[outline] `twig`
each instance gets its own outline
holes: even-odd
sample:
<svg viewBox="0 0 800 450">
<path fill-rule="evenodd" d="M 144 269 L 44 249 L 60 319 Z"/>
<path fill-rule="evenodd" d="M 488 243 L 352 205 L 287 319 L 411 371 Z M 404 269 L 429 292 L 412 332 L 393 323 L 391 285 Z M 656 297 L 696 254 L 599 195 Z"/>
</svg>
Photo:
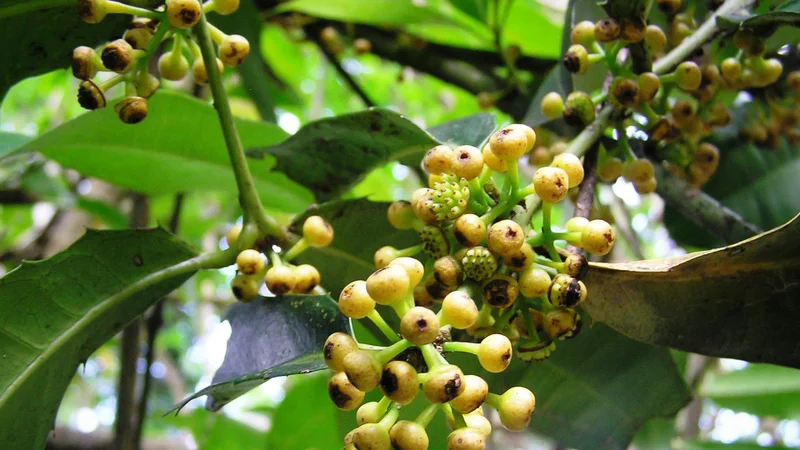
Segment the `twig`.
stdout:
<svg viewBox="0 0 800 450">
<path fill-rule="evenodd" d="M 574 217 L 580 217 L 588 219 L 590 215 L 593 203 L 596 184 L 597 180 L 596 169 L 599 152 L 599 144 L 596 140 L 586 153 L 584 157 L 584 179 L 579 188 L 576 204 L 574 212 Z M 572 253 L 578 255 L 583 253 L 582 249 L 572 245 L 568 245 L 567 250 Z"/>
<path fill-rule="evenodd" d="M 351 89 L 362 101 L 366 107 L 374 107 L 376 105 L 356 81 L 344 68 L 337 58 L 321 40 L 319 37 L 319 31 L 315 30 L 310 35 L 316 44 L 329 63 L 333 66 L 339 75 L 348 85 Z"/>
<path fill-rule="evenodd" d="M 645 259 L 637 236 L 631 225 L 631 217 L 628 210 L 621 199 L 617 195 L 612 195 L 611 213 L 615 219 L 617 227 L 633 252 L 635 257 L 639 260 Z"/>
<path fill-rule="evenodd" d="M 147 341 L 145 351 L 145 371 L 143 377 L 143 383 L 139 398 L 137 405 L 137 411 L 133 439 L 133 448 L 138 449 L 141 447 L 142 435 L 144 424 L 147 418 L 147 407 L 152 380 L 150 373 L 151 368 L 155 358 L 155 343 L 157 335 L 163 323 L 163 307 L 166 299 L 162 297 L 151 309 L 151 311 L 145 322 L 145 328 L 147 335 Z M 177 232 L 184 196 L 183 192 L 175 195 L 175 202 L 168 226 L 169 231 L 173 234 Z"/>
</svg>

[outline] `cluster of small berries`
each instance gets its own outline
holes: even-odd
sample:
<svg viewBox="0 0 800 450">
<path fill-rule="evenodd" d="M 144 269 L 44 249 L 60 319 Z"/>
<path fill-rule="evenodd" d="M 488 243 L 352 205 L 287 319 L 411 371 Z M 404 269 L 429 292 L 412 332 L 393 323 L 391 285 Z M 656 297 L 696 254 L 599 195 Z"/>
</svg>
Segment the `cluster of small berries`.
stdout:
<svg viewBox="0 0 800 450">
<path fill-rule="evenodd" d="M 343 54 L 347 47 L 346 42 L 335 28 L 331 26 L 327 26 L 322 29 L 319 34 L 320 41 L 332 54 L 337 55 Z M 372 43 L 368 39 L 362 38 L 357 38 L 352 41 L 352 47 L 354 54 L 358 56 L 372 52 Z"/>
<path fill-rule="evenodd" d="M 186 77 L 191 67 L 192 76 L 195 82 L 202 84 L 208 83 L 208 73 L 199 47 L 191 30 L 200 20 L 201 14 L 213 11 L 225 15 L 235 12 L 239 6 L 239 0 L 209 0 L 202 4 L 199 0 L 166 0 L 164 4 L 153 11 L 112 0 L 78 0 L 78 13 L 86 23 L 99 23 L 109 14 L 125 14 L 133 16 L 130 26 L 121 39 L 114 40 L 99 49 L 83 46 L 75 48 L 72 55 L 72 70 L 75 77 L 81 80 L 78 91 L 78 103 L 86 109 L 93 110 L 106 107 L 106 91 L 117 85 L 124 84 L 124 97 L 115 105 L 115 110 L 123 123 L 134 124 L 145 119 L 148 113 L 148 98 L 160 88 L 160 80 L 148 71 L 148 60 L 159 51 L 159 46 L 169 40 L 173 41 L 170 50 L 163 53 L 158 60 L 158 74 L 165 79 L 176 81 Z M 250 43 L 240 35 L 228 35 L 208 23 L 209 33 L 218 49 L 217 65 L 221 73 L 223 66 L 235 67 L 242 63 L 250 51 Z M 111 72 L 117 74 L 104 81 L 93 81 L 98 72 Z"/>
<path fill-rule="evenodd" d="M 587 288 L 580 279 L 588 267 L 585 258 L 558 247 L 555 241 L 564 241 L 598 255 L 608 254 L 615 240 L 613 229 L 604 220 L 570 219 L 562 232 L 551 228 L 551 207 L 566 198 L 569 190 L 583 182 L 584 170 L 580 159 L 569 152 L 558 155 L 549 166 L 538 168 L 529 184 L 520 186 L 519 159 L 534 148 L 537 134 L 529 127 L 514 123 L 492 134 L 482 151 L 472 146 L 436 146 L 427 152 L 421 165 L 429 175 L 429 187 L 415 190 L 410 201 L 392 202 L 387 213 L 390 224 L 397 229 L 418 231 L 422 243 L 401 250 L 387 245 L 377 250 L 374 259 L 377 270 L 366 279 L 353 281 L 342 290 L 337 301 L 341 312 L 349 318 L 371 320 L 392 344 L 386 347 L 364 346 L 345 333 L 331 334 L 324 347 L 325 361 L 335 372 L 329 383 L 330 398 L 343 410 L 357 409 L 358 427 L 346 435 L 345 449 L 387 449 L 425 450 L 429 443 L 425 428 L 440 408 L 453 429 L 447 440 L 448 450 L 483 449 L 492 426 L 483 416 L 482 404 L 495 409 L 507 430 L 520 431 L 527 427 L 535 406 L 535 395 L 525 387 L 512 387 L 502 394 L 490 393 L 488 382 L 476 374 L 465 374 L 444 357 L 451 352 L 472 353 L 486 372 L 501 373 L 509 367 L 514 353 L 526 361 L 546 359 L 555 347 L 553 340 L 574 337 L 580 329 L 580 316 L 574 308 L 587 298 Z M 521 200 L 540 198 L 543 224 L 537 232 L 529 215 L 512 212 Z M 399 420 L 401 409 L 416 397 L 420 389 L 431 404 L 413 420 Z M 399 321 L 399 333 L 392 328 L 377 309 L 379 304 L 395 312 Z M 382 400 L 361 405 L 366 393 L 379 387 L 384 396 Z M 502 178 L 506 184 L 500 189 L 495 182 Z"/>
<path fill-rule="evenodd" d="M 753 110 L 748 124 L 740 130 L 740 136 L 762 146 L 777 150 L 781 144 L 781 137 L 786 138 L 791 145 L 796 146 L 800 144 L 800 97 L 800 69 L 787 74 L 786 85 L 789 95 L 781 97 L 768 99 L 766 105 L 756 104 Z"/>
<path fill-rule="evenodd" d="M 333 229 L 329 223 L 319 216 L 310 216 L 304 221 L 302 238 L 298 241 L 282 255 L 270 250 L 266 255 L 257 249 L 249 248 L 241 248 L 236 260 L 237 274 L 231 282 L 231 288 L 234 295 L 240 301 L 249 302 L 255 299 L 263 281 L 269 291 L 277 296 L 289 294 L 310 294 L 319 286 L 321 279 L 319 271 L 313 266 L 308 264 L 294 265 L 289 262 L 310 247 L 326 247 L 332 243 L 334 236 Z M 242 225 L 235 225 L 227 233 L 228 246 L 235 247 L 242 232 Z"/>
<path fill-rule="evenodd" d="M 638 115 L 620 120 L 617 127 L 617 148 L 602 148 L 597 170 L 602 181 L 613 182 L 621 175 L 632 182 L 639 193 L 644 194 L 655 191 L 657 185 L 650 162 L 637 160 L 628 143 L 627 136 L 631 129 L 644 132 L 652 142 L 658 142 L 660 154 L 668 164 L 669 170 L 697 186 L 704 184 L 716 171 L 720 153 L 710 144 L 702 142 L 715 128 L 728 125 L 732 119 L 730 111 L 717 93 L 771 85 L 778 81 L 783 71 L 782 62 L 776 58 L 764 58 L 765 48 L 764 39 L 747 30 L 740 30 L 734 34 L 733 42 L 740 51 L 736 57 L 725 58 L 718 65 L 713 58 L 705 58 L 702 66 L 691 60 L 681 62 L 671 73 L 660 75 L 650 72 L 634 73 L 631 58 L 620 63 L 618 53 L 630 44 L 641 44 L 656 61 L 668 50 L 678 45 L 697 28 L 689 12 L 680 13 L 681 0 L 661 0 L 657 5 L 668 16 L 669 38 L 658 25 L 636 24 L 628 19 L 619 22 L 610 17 L 594 22 L 586 21 L 576 24 L 571 31 L 571 45 L 563 58 L 563 65 L 570 73 L 583 74 L 594 64 L 606 65 L 612 78 L 607 88 L 592 93 L 573 91 L 565 98 L 553 91 L 542 98 L 541 109 L 544 116 L 551 119 L 562 118 L 567 124 L 583 127 L 595 120 L 597 105 L 606 101 L 616 109 L 637 111 Z M 785 131 L 797 126 L 796 114 L 785 113 L 780 126 L 773 126 L 773 131 Z M 754 125 L 752 137 L 763 142 L 779 134 Z M 796 74 L 787 78 L 787 84 L 799 84 Z M 547 155 L 540 151 L 532 160 L 546 160 Z M 675 97 L 673 86 L 686 93 Z"/>
</svg>

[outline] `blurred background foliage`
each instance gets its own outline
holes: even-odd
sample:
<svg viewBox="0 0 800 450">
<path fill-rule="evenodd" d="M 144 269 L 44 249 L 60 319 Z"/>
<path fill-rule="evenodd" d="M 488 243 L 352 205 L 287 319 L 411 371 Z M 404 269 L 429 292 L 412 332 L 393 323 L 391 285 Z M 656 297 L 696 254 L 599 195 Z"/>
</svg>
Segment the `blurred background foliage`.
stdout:
<svg viewBox="0 0 800 450">
<path fill-rule="evenodd" d="M 273 121 L 289 135 L 310 121 L 356 111 L 375 105 L 398 111 L 424 128 L 489 109 L 500 123 L 524 117 L 539 84 L 561 53 L 566 0 L 515 0 L 501 34 L 504 43 L 518 45 L 521 84 L 505 84 L 510 74 L 497 53 L 491 7 L 495 2 L 484 0 L 371 0 L 354 7 L 351 0 L 277 2 L 244 0 L 241 12 L 219 21 L 220 28 L 245 34 L 259 44 L 260 56 L 240 71 L 226 71 L 225 78 L 235 114 L 244 119 Z M 325 396 L 326 373 L 273 379 L 214 414 L 195 401 L 180 415 L 161 417 L 173 404 L 207 385 L 222 360 L 230 328 L 220 317 L 234 301 L 228 288 L 233 269 L 198 274 L 165 300 L 162 325 L 154 344 L 154 363 L 148 367 L 143 355 L 135 364 L 140 375 L 148 371 L 153 380 L 144 428 L 143 449 L 334 449 L 353 424 L 353 415 L 338 412 Z M 641 426 L 631 447 L 641 449 L 750 449 L 764 446 L 800 448 L 800 371 L 674 352 L 672 356 L 696 397 L 677 417 L 651 420 Z M 74 242 L 86 227 L 114 229 L 127 227 L 133 200 L 126 190 L 65 168 L 37 153 L 23 153 L 0 160 L 0 274 L 16 266 L 23 259 L 44 259 Z M 628 260 L 679 255 L 690 249 L 711 247 L 718 242 L 671 214 L 658 196 L 641 197 L 623 179 L 598 191 L 601 213 L 615 222 L 622 237 L 610 260 Z M 784 223 L 800 208 L 795 200 L 774 199 L 758 207 L 744 195 L 785 195 L 771 185 L 791 186 L 798 151 L 787 146 L 762 158 L 757 148 L 749 145 L 730 151 L 706 190 L 765 229 Z M 120 341 L 114 338 L 97 351 L 75 375 L 60 408 L 51 448 L 68 448 L 64 442 L 79 442 L 86 448 L 106 448 L 115 418 Z M 28 78 L 12 86 L 0 105 L 0 157 L 26 139 L 36 137 L 84 113 L 75 99 L 77 83 L 65 68 Z M 178 234 L 196 247 L 207 250 L 225 246 L 224 233 L 240 218 L 235 194 L 211 190 L 183 193 Z M 344 197 L 389 201 L 405 198 L 421 184 L 417 169 L 394 162 L 373 171 Z M 557 449 L 566 447 L 533 429 L 523 434 L 493 433 L 490 448 Z M 149 226 L 169 225 L 177 197 L 171 194 L 151 196 Z M 723 181 L 756 158 L 763 171 L 737 178 L 754 189 L 726 192 Z M 338 29 L 344 46 L 336 56 L 322 50 L 318 33 L 323 24 Z M 356 37 L 370 38 L 374 53 L 357 55 L 351 44 Z M 170 87 L 208 99 L 208 91 L 191 84 L 171 82 Z M 571 204 L 556 209 L 555 224 L 572 215 Z M 272 210 L 276 217 L 288 222 L 292 211 Z M 578 9 L 580 17 L 598 14 L 588 7 Z"/>
</svg>

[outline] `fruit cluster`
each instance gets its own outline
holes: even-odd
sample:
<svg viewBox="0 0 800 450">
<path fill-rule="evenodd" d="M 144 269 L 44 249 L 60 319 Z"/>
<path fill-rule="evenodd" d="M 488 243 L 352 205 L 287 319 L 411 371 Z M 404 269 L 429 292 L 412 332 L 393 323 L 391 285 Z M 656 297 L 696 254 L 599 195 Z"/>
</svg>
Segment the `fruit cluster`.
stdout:
<svg viewBox="0 0 800 450">
<path fill-rule="evenodd" d="M 562 231 L 551 228 L 551 208 L 584 180 L 584 169 L 579 157 L 566 152 L 555 157 L 550 166 L 540 167 L 526 185 L 520 183 L 519 159 L 536 145 L 536 132 L 525 125 L 513 124 L 494 132 L 482 150 L 468 145 L 453 148 L 442 144 L 429 150 L 421 163 L 429 176 L 429 187 L 414 191 L 411 200 L 392 203 L 386 216 L 395 229 L 418 231 L 421 243 L 401 250 L 387 245 L 376 250 L 374 260 L 377 270 L 366 279 L 349 283 L 338 296 L 339 309 L 349 318 L 370 320 L 392 344 L 381 347 L 360 344 L 346 333 L 331 334 L 324 347 L 325 360 L 334 373 L 329 382 L 329 396 L 340 409 L 357 411 L 358 426 L 345 439 L 346 449 L 427 449 L 429 444 L 425 428 L 440 408 L 453 429 L 447 440 L 448 449 L 483 449 L 492 426 L 482 415 L 482 404 L 496 409 L 505 428 L 519 432 L 527 427 L 535 406 L 535 395 L 524 387 L 512 387 L 502 394 L 490 393 L 488 382 L 476 374 L 467 374 L 446 359 L 448 352 L 473 353 L 483 369 L 493 374 L 507 370 L 515 354 L 526 361 L 546 359 L 555 348 L 554 340 L 574 337 L 580 329 L 580 317 L 575 308 L 588 296 L 585 284 L 579 279 L 587 270 L 586 258 L 555 245 L 563 241 L 601 256 L 610 252 L 615 238 L 612 228 L 604 220 L 570 219 Z M 399 420 L 400 409 L 414 400 L 420 389 L 430 405 L 413 420 Z M 522 201 L 541 201 L 542 227 L 536 230 L 532 221 L 534 205 L 521 212 L 516 206 Z M 366 393 L 378 387 L 384 395 L 382 400 L 361 405 Z M 378 304 L 385 313 L 392 309 L 399 320 L 396 332 L 379 311 Z M 500 189 L 495 182 L 505 180 Z"/>
<path fill-rule="evenodd" d="M 239 0 L 209 0 L 202 4 L 199 0 L 166 0 L 164 4 L 153 10 L 138 7 L 112 0 L 78 0 L 78 13 L 86 23 L 99 23 L 109 14 L 126 14 L 134 17 L 122 38 L 112 41 L 99 49 L 83 46 L 75 48 L 72 55 L 72 70 L 75 77 L 81 80 L 78 91 L 78 101 L 83 108 L 91 110 L 105 107 L 107 91 L 117 85 L 124 84 L 124 97 L 115 106 L 115 111 L 123 123 L 134 124 L 145 119 L 148 113 L 148 98 L 160 88 L 160 79 L 149 72 L 148 61 L 158 53 L 162 44 L 172 40 L 171 48 L 158 58 L 158 73 L 161 78 L 175 81 L 184 79 L 191 70 L 193 80 L 199 84 L 207 84 L 208 73 L 193 31 L 203 13 L 213 12 L 225 15 L 235 12 L 239 6 Z M 220 73 L 225 66 L 235 67 L 242 63 L 249 53 L 251 44 L 241 35 L 227 35 L 209 23 L 208 31 L 217 48 L 218 56 L 216 62 Z M 103 81 L 93 80 L 98 72 L 111 72 L 117 74 Z"/>
<path fill-rule="evenodd" d="M 319 216 L 310 216 L 304 221 L 301 238 L 282 255 L 268 249 L 266 257 L 259 249 L 247 248 L 248 239 L 240 239 L 243 230 L 241 225 L 235 225 L 227 233 L 228 246 L 239 248 L 240 252 L 236 258 L 237 274 L 231 282 L 231 288 L 234 295 L 239 301 L 250 302 L 256 298 L 262 282 L 266 284 L 267 289 L 275 295 L 296 294 L 309 294 L 316 290 L 321 281 L 320 273 L 314 266 L 307 264 L 296 265 L 289 263 L 309 247 L 326 247 L 333 241 L 334 235 L 332 226 Z M 252 247 L 269 247 L 266 244 L 262 246 L 257 243 Z"/>
<path fill-rule="evenodd" d="M 658 146 L 652 157 L 666 162 L 667 169 L 698 187 L 709 180 L 718 167 L 719 153 L 717 148 L 705 141 L 715 128 L 728 125 L 733 118 L 728 106 L 734 97 L 725 94 L 771 85 L 780 79 L 784 67 L 779 59 L 764 57 L 766 49 L 764 38 L 744 29 L 733 34 L 733 41 L 739 52 L 735 57 L 723 57 L 723 52 L 713 49 L 698 62 L 687 60 L 679 63 L 671 73 L 660 74 L 641 70 L 630 55 L 620 56 L 622 50 L 636 45 L 658 64 L 658 59 L 694 33 L 696 26 L 691 12 L 681 12 L 681 0 L 658 1 L 659 8 L 668 16 L 668 34 L 655 24 L 638 26 L 629 20 L 618 21 L 610 17 L 594 22 L 586 21 L 576 24 L 571 31 L 571 45 L 563 58 L 563 67 L 573 74 L 585 74 L 592 65 L 602 64 L 609 71 L 609 85 L 592 93 L 573 91 L 565 98 L 553 91 L 542 98 L 541 113 L 549 119 L 562 118 L 567 124 L 583 127 L 595 120 L 597 106 L 605 101 L 618 110 L 615 133 L 616 144 L 602 146 L 597 167 L 598 177 L 604 182 L 613 182 L 620 176 L 631 182 L 640 194 L 654 192 L 657 186 L 652 165 L 648 160 L 637 159 L 629 144 L 628 137 L 641 133 Z M 755 125 L 749 128 L 749 137 L 761 142 L 769 140 L 774 144 L 782 133 L 797 136 L 798 115 L 786 106 L 770 106 L 779 113 L 778 119 L 768 127 Z M 536 149 L 531 156 L 532 161 L 546 162 L 549 152 Z M 799 82 L 798 75 L 793 73 L 787 77 L 787 84 L 792 91 Z M 624 113 L 635 111 L 634 115 Z"/>
</svg>

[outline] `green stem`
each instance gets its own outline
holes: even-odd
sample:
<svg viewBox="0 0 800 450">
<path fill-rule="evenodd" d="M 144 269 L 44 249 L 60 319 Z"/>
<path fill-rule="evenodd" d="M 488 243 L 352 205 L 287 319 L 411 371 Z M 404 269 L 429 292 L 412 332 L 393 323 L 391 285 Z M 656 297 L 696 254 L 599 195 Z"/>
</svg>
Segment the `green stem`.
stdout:
<svg viewBox="0 0 800 450">
<path fill-rule="evenodd" d="M 463 414 L 456 410 L 451 407 L 453 418 L 454 424 L 454 428 L 457 429 L 462 428 L 466 428 L 467 426 L 466 422 L 464 418 Z"/>
<path fill-rule="evenodd" d="M 286 261 L 290 261 L 294 259 L 298 256 L 303 252 L 309 248 L 307 241 L 303 238 L 301 238 L 285 253 L 284 258 Z"/>
<path fill-rule="evenodd" d="M 599 112 L 595 120 L 590 124 L 577 136 L 571 141 L 565 152 L 574 154 L 579 157 L 583 156 L 588 149 L 603 133 L 609 121 L 610 116 L 613 110 L 613 105 L 607 105 Z"/>
<path fill-rule="evenodd" d="M 440 404 L 434 404 L 436 403 L 428 405 L 415 419 L 415 422 L 420 425 L 424 428 L 428 426 L 430 422 L 435 416 L 440 407 Z"/>
<path fill-rule="evenodd" d="M 367 316 L 389 340 L 394 343 L 400 340 L 396 333 L 392 329 L 385 321 L 377 310 L 373 309 Z"/>
<path fill-rule="evenodd" d="M 289 240 L 287 234 L 274 218 L 266 214 L 261 203 L 245 156 L 243 147 L 237 131 L 236 126 L 220 72 L 217 67 L 214 46 L 209 34 L 208 23 L 205 14 L 201 14 L 200 20 L 195 29 L 202 56 L 208 73 L 209 83 L 229 155 L 236 179 L 241 207 L 249 213 L 249 217 L 257 223 L 263 232 L 285 242 Z"/>
<path fill-rule="evenodd" d="M 551 226 L 551 221 L 552 203 L 547 202 L 543 202 L 542 208 L 543 216 L 542 233 L 544 241 L 544 247 L 547 249 L 552 261 L 557 262 L 561 262 L 561 259 L 554 246 L 554 238 Z"/>
<path fill-rule="evenodd" d="M 163 14 L 143 8 L 130 5 L 115 1 L 107 1 L 105 5 L 106 12 L 109 14 L 125 14 L 154 19 L 162 18 Z"/>
<path fill-rule="evenodd" d="M 493 325 L 495 321 L 491 314 L 493 310 L 487 304 L 483 304 L 479 312 L 478 318 L 475 323 L 475 328 L 488 327 Z"/>
<path fill-rule="evenodd" d="M 384 395 L 380 401 L 379 400 L 378 407 L 380 412 L 383 413 L 387 410 L 387 408 L 391 405 L 392 401 L 391 399 L 385 396 Z"/>
<path fill-rule="evenodd" d="M 156 31 L 150 41 L 145 52 L 146 55 L 153 55 L 164 38 L 170 27 L 163 23 L 161 23 L 156 30 Z M 138 71 L 146 70 L 149 58 L 147 57 L 138 57 L 136 63 L 137 72 Z"/>
<path fill-rule="evenodd" d="M 402 339 L 381 351 L 380 350 L 376 356 L 376 359 L 380 364 L 382 366 L 389 362 L 399 354 L 411 346 L 413 346 L 411 342 L 405 339 Z"/>
<path fill-rule="evenodd" d="M 382 418 L 378 424 L 382 428 L 383 428 L 387 433 L 397 420 L 399 415 L 399 409 L 395 407 L 391 407 L 386 415 Z"/>
<path fill-rule="evenodd" d="M 530 309 L 527 304 L 523 308 L 523 318 L 525 322 L 526 327 L 528 330 L 528 338 L 525 342 L 532 345 L 537 343 L 541 340 L 530 313 Z"/>
<path fill-rule="evenodd" d="M 468 353 L 476 355 L 480 344 L 470 342 L 453 341 L 449 342 L 442 343 L 443 350 L 447 352 L 457 352 Z"/>
<path fill-rule="evenodd" d="M 510 191 L 515 197 L 519 189 L 519 175 L 518 160 L 513 158 L 506 160 L 508 169 L 507 172 L 510 182 Z"/>
<path fill-rule="evenodd" d="M 582 236 L 582 232 L 570 232 L 567 231 L 563 232 L 553 232 L 552 234 L 555 240 L 564 240 L 570 243 L 576 242 L 580 242 Z"/>
<path fill-rule="evenodd" d="M 439 366 L 448 364 L 446 360 L 443 357 L 436 349 L 432 344 L 426 344 L 419 347 L 428 368 L 428 374 L 434 369 Z"/>
<path fill-rule="evenodd" d="M 501 396 L 497 394 L 489 392 L 486 397 L 484 403 L 491 407 L 495 409 L 498 409 L 501 403 Z"/>
</svg>

